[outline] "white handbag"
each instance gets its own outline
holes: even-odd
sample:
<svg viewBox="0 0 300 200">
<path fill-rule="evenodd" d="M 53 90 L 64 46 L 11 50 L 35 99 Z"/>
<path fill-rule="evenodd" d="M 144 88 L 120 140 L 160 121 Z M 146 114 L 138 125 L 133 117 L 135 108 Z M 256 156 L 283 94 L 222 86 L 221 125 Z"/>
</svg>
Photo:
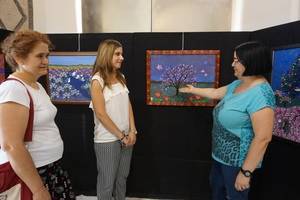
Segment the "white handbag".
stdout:
<svg viewBox="0 0 300 200">
<path fill-rule="evenodd" d="M 0 200 L 21 200 L 21 184 L 19 183 L 5 191 L 1 193 L 0 194 Z"/>
</svg>

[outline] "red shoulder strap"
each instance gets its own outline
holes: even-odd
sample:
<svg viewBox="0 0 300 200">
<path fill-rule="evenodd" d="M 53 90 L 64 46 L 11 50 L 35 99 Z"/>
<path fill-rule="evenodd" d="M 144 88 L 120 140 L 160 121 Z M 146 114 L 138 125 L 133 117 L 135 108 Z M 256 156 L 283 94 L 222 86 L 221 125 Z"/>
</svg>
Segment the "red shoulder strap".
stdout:
<svg viewBox="0 0 300 200">
<path fill-rule="evenodd" d="M 13 81 L 18 81 L 20 83 L 25 87 L 28 94 L 30 100 L 29 117 L 28 121 L 27 126 L 24 137 L 24 141 L 27 142 L 32 141 L 33 122 L 34 118 L 34 110 L 33 101 L 31 96 L 28 90 L 22 81 L 19 80 L 15 78 L 8 78 L 4 81 L 15 80 Z"/>
</svg>

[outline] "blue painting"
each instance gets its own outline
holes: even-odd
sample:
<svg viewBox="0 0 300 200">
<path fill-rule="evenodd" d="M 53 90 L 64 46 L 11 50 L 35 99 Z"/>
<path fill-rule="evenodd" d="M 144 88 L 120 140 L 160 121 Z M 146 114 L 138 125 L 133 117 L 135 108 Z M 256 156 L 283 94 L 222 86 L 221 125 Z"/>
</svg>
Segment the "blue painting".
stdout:
<svg viewBox="0 0 300 200">
<path fill-rule="evenodd" d="M 147 104 L 150 105 L 185 106 L 214 106 L 216 102 L 212 99 L 204 98 L 192 94 L 180 93 L 179 88 L 183 87 L 187 84 L 191 84 L 197 87 L 206 87 L 213 88 L 218 86 L 218 80 L 220 56 L 220 50 L 161 50 L 163 51 L 153 50 L 153 51 L 147 50 Z"/>
<path fill-rule="evenodd" d="M 4 81 L 5 79 L 5 60 L 4 55 L 0 53 L 0 83 Z"/>
<path fill-rule="evenodd" d="M 271 84 L 276 96 L 276 101 L 277 105 L 283 107 L 300 106 L 300 45 L 297 47 L 290 47 L 275 49 L 273 52 L 273 66 Z"/>
<path fill-rule="evenodd" d="M 276 99 L 275 116 L 273 135 L 286 139 L 293 142 L 300 143 L 300 45 L 292 45 L 294 46 L 281 47 L 273 50 L 273 66 L 271 84 L 275 94 Z"/>
<path fill-rule="evenodd" d="M 51 99 L 54 103 L 87 103 L 91 100 L 89 89 L 92 70 L 96 57 L 96 52 L 58 52 L 56 53 L 52 53 L 49 57 L 48 85 L 49 94 Z"/>
</svg>

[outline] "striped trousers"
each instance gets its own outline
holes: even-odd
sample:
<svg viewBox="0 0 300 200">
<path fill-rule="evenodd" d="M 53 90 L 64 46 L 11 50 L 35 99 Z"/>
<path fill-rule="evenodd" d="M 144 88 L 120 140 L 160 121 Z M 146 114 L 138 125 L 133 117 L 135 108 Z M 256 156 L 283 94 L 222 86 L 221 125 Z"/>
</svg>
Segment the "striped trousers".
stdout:
<svg viewBox="0 0 300 200">
<path fill-rule="evenodd" d="M 122 147 L 120 141 L 113 141 L 115 142 L 101 143 L 95 143 L 94 146 L 97 162 L 97 168 L 98 172 L 97 181 L 97 196 L 98 200 L 111 200 L 113 195 L 115 200 L 125 200 L 126 190 L 126 181 L 129 174 L 131 158 L 132 154 L 133 147 Z"/>
</svg>

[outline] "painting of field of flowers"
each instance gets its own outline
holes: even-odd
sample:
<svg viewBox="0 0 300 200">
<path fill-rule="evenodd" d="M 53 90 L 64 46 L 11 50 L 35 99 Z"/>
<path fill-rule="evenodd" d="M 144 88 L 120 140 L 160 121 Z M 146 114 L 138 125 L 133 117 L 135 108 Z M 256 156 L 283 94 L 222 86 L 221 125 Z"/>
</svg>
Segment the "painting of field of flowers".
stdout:
<svg viewBox="0 0 300 200">
<path fill-rule="evenodd" d="M 55 103 L 59 103 L 84 104 L 89 103 L 91 97 L 90 96 L 89 88 L 92 69 L 94 63 L 96 58 L 96 52 L 58 52 L 52 53 L 49 57 L 49 70 L 47 78 L 48 86 L 48 90 L 51 100 Z"/>
<path fill-rule="evenodd" d="M 150 105 L 173 106 L 213 106 L 217 103 L 214 100 L 200 97 L 195 95 L 179 92 L 179 88 L 183 87 L 187 84 L 191 84 L 197 87 L 209 87 L 213 88 L 218 87 L 220 58 L 220 50 L 147 50 L 146 54 L 147 58 L 146 68 L 147 66 L 147 104 Z"/>
<path fill-rule="evenodd" d="M 273 66 L 271 84 L 275 94 L 276 100 L 275 117 L 275 121 L 273 134 L 282 138 L 295 142 L 300 143 L 300 45 L 294 45 L 292 46 L 282 47 L 274 49 L 273 54 Z"/>
</svg>

